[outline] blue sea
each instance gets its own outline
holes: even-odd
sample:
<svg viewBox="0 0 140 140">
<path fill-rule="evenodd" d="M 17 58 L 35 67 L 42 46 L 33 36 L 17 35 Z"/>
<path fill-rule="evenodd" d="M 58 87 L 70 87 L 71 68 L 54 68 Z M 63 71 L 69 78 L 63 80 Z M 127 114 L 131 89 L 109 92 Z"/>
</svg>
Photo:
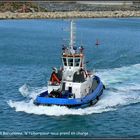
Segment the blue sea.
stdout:
<svg viewBox="0 0 140 140">
<path fill-rule="evenodd" d="M 45 106 L 35 106 L 33 103 L 34 97 L 47 89 L 47 81 L 49 80 L 52 69 L 52 67 L 61 67 L 61 51 L 63 43 L 68 45 L 70 20 L 55 19 L 31 20 L 0 20 L 0 138 L 5 137 L 25 137 L 36 137 L 40 138 L 47 137 L 59 138 L 66 137 L 71 138 L 75 137 L 86 138 L 140 138 L 140 18 L 111 18 L 109 19 L 103 18 L 97 19 L 76 19 L 76 43 L 77 47 L 84 46 L 86 61 L 88 61 L 87 68 L 94 71 L 96 75 L 100 77 L 106 88 L 100 100 L 96 105 L 82 109 L 69 109 L 65 107 L 53 106 L 49 107 Z M 98 38 L 100 45 L 95 45 Z"/>
</svg>

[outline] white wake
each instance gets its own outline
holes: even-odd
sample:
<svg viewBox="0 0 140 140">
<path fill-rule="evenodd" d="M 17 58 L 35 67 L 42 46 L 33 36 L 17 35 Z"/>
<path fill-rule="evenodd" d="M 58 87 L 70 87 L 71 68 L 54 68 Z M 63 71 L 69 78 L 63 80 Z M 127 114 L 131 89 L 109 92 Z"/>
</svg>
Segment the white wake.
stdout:
<svg viewBox="0 0 140 140">
<path fill-rule="evenodd" d="M 91 107 L 89 107 L 82 109 L 68 109 L 67 107 L 53 106 L 37 106 L 33 104 L 33 100 L 36 96 L 38 94 L 43 91 L 44 91 L 48 88 L 47 87 L 39 88 L 32 88 L 26 85 L 23 85 L 19 90 L 24 97 L 30 97 L 31 99 L 27 101 L 28 100 L 18 101 L 8 101 L 9 106 L 13 108 L 18 112 L 19 111 L 25 112 L 30 114 L 45 115 L 52 116 L 52 115 L 56 116 L 65 115 L 86 115 L 95 113 L 99 113 L 116 110 L 120 107 L 140 102 L 140 64 L 135 64 L 137 65 L 130 65 L 132 66 L 118 68 L 112 69 L 98 70 L 97 74 L 101 79 L 106 86 L 106 89 L 98 103 Z"/>
</svg>

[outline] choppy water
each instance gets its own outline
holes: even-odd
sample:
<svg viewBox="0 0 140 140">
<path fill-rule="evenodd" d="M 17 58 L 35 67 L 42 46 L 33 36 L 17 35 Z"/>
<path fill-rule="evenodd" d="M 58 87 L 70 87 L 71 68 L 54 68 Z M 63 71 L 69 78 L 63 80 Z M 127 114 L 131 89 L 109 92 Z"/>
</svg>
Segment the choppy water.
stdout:
<svg viewBox="0 0 140 140">
<path fill-rule="evenodd" d="M 22 132 L 22 134 L 17 136 L 26 137 L 30 136 L 35 137 L 61 137 L 89 137 L 140 137 L 140 87 L 140 18 L 130 18 L 128 19 L 76 19 L 77 29 L 77 45 L 84 44 L 87 60 L 92 60 L 88 65 L 89 69 L 94 69 L 103 82 L 106 86 L 106 89 L 101 99 L 95 106 L 82 109 L 69 109 L 65 107 L 51 106 L 53 107 L 39 106 L 33 105 L 33 99 L 41 92 L 47 89 L 47 82 L 52 67 L 61 65 L 60 57 L 61 47 L 63 42 L 62 37 L 68 38 L 68 32 L 62 32 L 62 28 L 69 27 L 69 21 L 64 20 L 1 20 L 0 23 L 0 137 L 10 136 L 12 132 Z M 100 44 L 97 48 L 95 45 L 96 39 L 100 39 Z M 31 132 L 42 132 L 41 136 L 36 134 L 31 135 Z M 8 135 L 2 135 L 5 131 L 11 133 Z M 28 132 L 27 135 L 23 132 Z"/>
</svg>

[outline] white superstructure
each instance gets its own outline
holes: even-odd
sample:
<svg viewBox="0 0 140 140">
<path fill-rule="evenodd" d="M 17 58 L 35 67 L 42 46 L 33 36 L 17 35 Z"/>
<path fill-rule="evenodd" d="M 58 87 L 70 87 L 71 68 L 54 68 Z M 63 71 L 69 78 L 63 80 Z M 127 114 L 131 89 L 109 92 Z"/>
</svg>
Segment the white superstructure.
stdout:
<svg viewBox="0 0 140 140">
<path fill-rule="evenodd" d="M 71 22 L 70 29 L 70 40 L 69 47 L 67 47 L 63 48 L 62 56 L 62 62 L 63 66 L 61 70 L 56 71 L 55 69 L 54 72 L 53 72 L 48 85 L 48 91 L 49 93 L 54 90 L 54 91 L 57 90 L 62 91 L 62 93 L 67 91 L 73 95 L 72 98 L 80 98 L 86 95 L 90 92 L 92 85 L 93 78 L 93 74 L 88 72 L 86 69 L 86 65 L 84 61 L 84 58 L 83 47 L 81 47 L 78 49 L 74 46 L 75 42 L 75 34 L 74 30 L 75 30 L 73 19 Z"/>
</svg>

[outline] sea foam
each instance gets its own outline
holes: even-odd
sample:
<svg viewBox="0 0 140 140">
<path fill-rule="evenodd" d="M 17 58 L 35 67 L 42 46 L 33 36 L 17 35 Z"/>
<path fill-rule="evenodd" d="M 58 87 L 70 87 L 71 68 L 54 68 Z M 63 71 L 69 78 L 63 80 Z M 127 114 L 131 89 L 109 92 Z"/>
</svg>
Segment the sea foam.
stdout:
<svg viewBox="0 0 140 140">
<path fill-rule="evenodd" d="M 138 103 L 140 102 L 140 78 L 139 80 L 140 74 L 140 64 L 136 64 L 130 66 L 117 68 L 111 69 L 98 70 L 96 74 L 96 75 L 100 76 L 101 79 L 106 86 L 106 89 L 101 97 L 101 99 L 93 106 L 82 109 L 70 109 L 66 107 L 54 106 L 37 106 L 33 104 L 33 101 L 36 96 L 37 95 L 41 92 L 46 90 L 47 88 L 48 87 L 39 88 L 35 87 L 37 88 L 30 87 L 26 84 L 19 88 L 19 90 L 24 97 L 26 97 L 25 96 L 30 98 L 30 100 L 15 101 L 9 100 L 11 101 L 8 101 L 9 106 L 15 109 L 16 112 L 20 111 L 25 112 L 31 114 L 54 116 L 67 115 L 87 115 L 95 113 L 100 113 L 117 110 L 120 107 L 127 105 Z"/>
</svg>

